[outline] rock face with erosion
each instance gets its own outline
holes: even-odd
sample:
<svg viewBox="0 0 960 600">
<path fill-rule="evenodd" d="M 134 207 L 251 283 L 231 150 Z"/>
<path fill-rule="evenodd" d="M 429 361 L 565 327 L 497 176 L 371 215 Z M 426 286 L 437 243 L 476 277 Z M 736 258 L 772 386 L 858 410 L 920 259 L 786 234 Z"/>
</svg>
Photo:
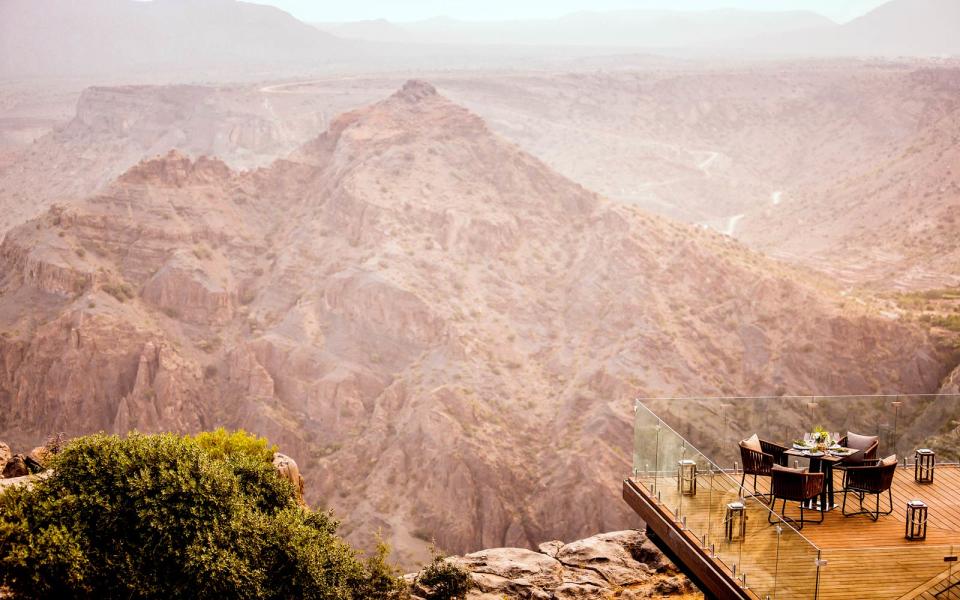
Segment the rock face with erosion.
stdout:
<svg viewBox="0 0 960 600">
<path fill-rule="evenodd" d="M 301 504 L 305 505 L 304 500 L 304 480 L 295 461 L 291 458 L 278 452 L 273 456 L 273 465 L 279 475 L 290 482 L 295 490 L 297 501 Z"/>
<path fill-rule="evenodd" d="M 558 541 L 541 544 L 537 551 L 518 548 L 501 548 L 485 550 L 448 559 L 469 571 L 476 587 L 468 594 L 467 599 L 486 600 L 509 598 L 545 600 L 557 599 L 584 600 L 622 598 L 626 600 L 664 598 L 703 598 L 702 594 L 677 570 L 641 532 L 632 530 L 601 534 L 567 544 Z"/>
<path fill-rule="evenodd" d="M 308 478 L 307 502 L 335 509 L 351 542 L 368 546 L 379 529 L 404 565 L 423 563 L 431 539 L 450 553 L 505 546 L 532 548 L 543 539 L 569 539 L 635 524 L 635 517 L 618 498 L 618 481 L 630 471 L 632 400 L 634 396 L 803 393 L 827 394 L 936 389 L 945 373 L 939 352 L 919 325 L 895 321 L 844 296 L 828 282 L 766 259 L 725 236 L 663 219 L 590 192 L 499 137 L 477 116 L 444 98 L 428 83 L 413 81 L 385 100 L 336 118 L 326 132 L 270 166 L 238 172 L 217 158 L 192 159 L 176 151 L 139 163 L 91 197 L 57 206 L 9 232 L 0 249 L 0 438 L 25 449 L 36 446 L 48 432 L 193 431 L 218 427 L 243 427 L 287 448 Z"/>
</svg>

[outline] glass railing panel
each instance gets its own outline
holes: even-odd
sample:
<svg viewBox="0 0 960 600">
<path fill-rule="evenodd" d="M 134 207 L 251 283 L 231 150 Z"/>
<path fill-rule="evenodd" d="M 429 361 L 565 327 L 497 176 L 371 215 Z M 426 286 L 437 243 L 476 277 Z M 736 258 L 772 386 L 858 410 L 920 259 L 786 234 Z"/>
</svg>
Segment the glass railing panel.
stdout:
<svg viewBox="0 0 960 600">
<path fill-rule="evenodd" d="M 634 429 L 633 475 L 637 481 L 642 483 L 647 490 L 655 493 L 655 477 L 659 469 L 658 454 L 658 432 L 661 426 L 661 420 L 638 402 L 635 406 Z"/>
<path fill-rule="evenodd" d="M 912 460 L 914 451 L 919 447 L 936 446 L 939 461 L 955 463 L 960 461 L 960 395 L 891 395 L 881 396 L 717 398 L 647 399 L 641 400 L 650 410 L 718 465 L 730 470 L 740 459 L 736 443 L 755 433 L 762 439 L 786 445 L 818 426 L 844 436 L 848 431 L 877 437 L 879 441 L 878 456 L 896 454 L 902 461 L 905 456 Z"/>
<path fill-rule="evenodd" d="M 887 600 L 913 594 L 918 598 L 948 598 L 950 593 L 947 589 L 957 563 L 945 561 L 945 558 L 957 556 L 958 547 L 917 543 L 906 547 L 830 549 L 820 552 L 825 563 L 820 570 L 820 600 L 827 600 L 841 597 L 841 592 L 854 593 L 859 600 Z"/>
<path fill-rule="evenodd" d="M 773 588 L 759 597 L 774 600 L 826 600 L 819 594 L 820 550 L 806 539 L 800 531 L 781 525 L 772 527 L 772 533 L 774 537 L 775 569 L 776 576 Z"/>
<path fill-rule="evenodd" d="M 777 569 L 777 547 L 778 537 L 776 524 L 778 520 L 765 504 L 756 498 L 746 498 L 744 502 L 746 509 L 746 530 L 740 553 L 739 575 L 744 585 L 762 598 L 773 594 L 778 578 L 784 576 Z"/>
<path fill-rule="evenodd" d="M 923 395 L 919 396 L 875 396 L 671 399 L 642 400 L 635 441 L 635 469 L 652 474 L 662 505 L 720 566 L 733 573 L 759 598 L 840 598 L 833 590 L 848 590 L 860 580 L 878 588 L 858 596 L 867 600 L 891 597 L 907 579 L 919 586 L 919 578 L 960 578 L 960 573 L 948 573 L 951 564 L 943 562 L 944 556 L 956 550 L 923 543 L 909 546 L 909 560 L 898 556 L 904 549 L 887 550 L 862 544 L 849 550 L 821 549 L 789 523 L 780 523 L 765 504 L 752 496 L 752 476 L 741 488 L 739 441 L 756 432 L 764 440 L 787 445 L 817 425 L 842 435 L 849 431 L 879 437 L 879 456 L 896 453 L 902 462 L 907 457 L 911 466 L 915 449 L 929 446 L 937 451 L 937 464 L 956 463 L 960 457 L 960 395 Z M 682 461 L 690 461 L 696 470 L 696 494 L 685 493 L 678 474 Z M 905 569 L 902 574 L 891 578 L 884 562 Z M 759 491 L 768 492 L 769 478 L 760 477 Z M 806 458 L 790 457 L 789 464 L 808 465 Z M 744 520 L 729 506 L 742 502 Z M 877 569 L 878 575 L 863 577 L 870 568 Z M 835 474 L 836 489 L 840 490 L 840 474 Z M 950 592 L 960 595 L 960 583 Z"/>
<path fill-rule="evenodd" d="M 656 475 L 656 489 L 659 501 L 673 515 L 675 519 L 679 520 L 683 510 L 683 495 L 680 490 L 679 471 L 680 461 L 686 458 L 687 443 L 683 438 L 667 427 L 661 427 L 658 432 L 658 446 L 657 450 L 659 469 Z"/>
<path fill-rule="evenodd" d="M 710 547 L 716 559 L 731 572 L 739 572 L 741 561 L 742 544 L 744 543 L 747 523 L 746 505 L 742 497 L 742 490 L 739 483 L 725 473 L 714 476 L 714 487 L 713 500 L 716 506 L 715 516 L 710 528 Z"/>
</svg>

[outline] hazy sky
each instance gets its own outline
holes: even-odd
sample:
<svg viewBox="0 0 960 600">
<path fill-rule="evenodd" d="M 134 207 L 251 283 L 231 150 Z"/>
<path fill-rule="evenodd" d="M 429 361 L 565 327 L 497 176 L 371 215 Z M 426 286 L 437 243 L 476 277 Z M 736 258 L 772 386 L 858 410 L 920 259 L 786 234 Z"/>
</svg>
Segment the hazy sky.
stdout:
<svg viewBox="0 0 960 600">
<path fill-rule="evenodd" d="M 466 20 L 491 20 L 554 17 L 581 10 L 605 10 L 639 8 L 694 10 L 730 7 L 763 10 L 788 10 L 805 9 L 815 11 L 840 22 L 854 18 L 885 2 L 885 0 L 352 0 L 348 1 L 316 0 L 248 0 L 253 2 L 276 5 L 304 21 L 344 21 L 383 18 L 394 21 L 411 21 L 443 15 Z"/>
</svg>

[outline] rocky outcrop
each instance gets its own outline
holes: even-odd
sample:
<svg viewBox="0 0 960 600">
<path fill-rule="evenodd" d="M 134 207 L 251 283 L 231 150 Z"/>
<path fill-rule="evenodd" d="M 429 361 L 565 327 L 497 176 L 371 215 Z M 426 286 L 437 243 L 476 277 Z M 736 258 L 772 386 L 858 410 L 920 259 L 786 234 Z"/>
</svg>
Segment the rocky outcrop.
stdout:
<svg viewBox="0 0 960 600">
<path fill-rule="evenodd" d="M 291 483 L 295 491 L 297 502 L 303 506 L 307 506 L 304 499 L 304 480 L 300 473 L 297 463 L 291 458 L 277 451 L 274 455 L 272 464 L 279 475 Z"/>
<path fill-rule="evenodd" d="M 656 548 L 642 532 L 630 530 L 601 534 L 567 544 L 557 541 L 540 544 L 539 551 L 517 548 L 502 548 L 486 550 L 447 559 L 469 571 L 475 587 L 466 598 L 474 600 L 498 600 L 502 598 L 513 598 L 527 600 L 596 600 L 613 598 L 632 599 L 671 598 L 702 598 L 693 586 Z M 409 581 L 415 581 L 415 573 L 407 576 Z"/>
<path fill-rule="evenodd" d="M 27 458 L 22 454 L 14 454 L 6 463 L 2 472 L 2 477 L 5 479 L 21 477 L 29 475 L 30 471 L 26 462 Z"/>
<path fill-rule="evenodd" d="M 8 463 L 12 460 L 13 456 L 10 446 L 3 442 L 0 442 L 0 473 L 2 473 Z"/>
<path fill-rule="evenodd" d="M 143 298 L 163 311 L 170 317 L 197 323 L 224 323 L 232 318 L 235 299 L 229 269 L 208 269 L 202 262 L 188 252 L 177 252 L 145 283 L 142 294 Z M 219 275 L 210 274 L 211 270 L 219 273 Z"/>
<path fill-rule="evenodd" d="M 960 365 L 957 368 L 953 370 L 951 374 L 946 377 L 943 382 L 939 393 L 946 394 L 960 394 Z"/>
<path fill-rule="evenodd" d="M 0 481 L 5 485 L 10 485 L 12 480 L 20 480 L 36 474 L 42 473 L 48 470 L 48 463 L 52 457 L 62 449 L 65 439 L 62 433 L 49 438 L 45 445 L 35 447 L 27 453 L 13 453 L 8 444 L 0 441 Z"/>
</svg>

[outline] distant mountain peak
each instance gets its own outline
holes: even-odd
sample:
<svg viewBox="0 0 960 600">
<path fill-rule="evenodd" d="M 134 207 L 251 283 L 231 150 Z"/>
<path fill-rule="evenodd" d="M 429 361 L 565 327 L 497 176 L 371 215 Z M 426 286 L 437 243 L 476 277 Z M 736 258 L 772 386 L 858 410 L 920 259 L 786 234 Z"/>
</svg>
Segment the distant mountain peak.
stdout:
<svg viewBox="0 0 960 600">
<path fill-rule="evenodd" d="M 438 95 L 436 88 L 426 81 L 417 79 L 412 79 L 407 81 L 399 91 L 393 95 L 397 98 L 404 99 L 413 102 L 418 102 L 423 99 Z"/>
</svg>

